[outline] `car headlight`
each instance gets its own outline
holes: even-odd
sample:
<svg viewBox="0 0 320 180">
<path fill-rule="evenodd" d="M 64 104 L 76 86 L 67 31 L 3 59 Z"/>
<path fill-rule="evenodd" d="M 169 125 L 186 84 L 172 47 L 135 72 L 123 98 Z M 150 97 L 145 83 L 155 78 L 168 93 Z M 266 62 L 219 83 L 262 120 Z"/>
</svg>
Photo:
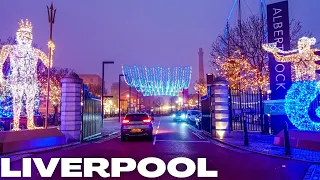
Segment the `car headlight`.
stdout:
<svg viewBox="0 0 320 180">
<path fill-rule="evenodd" d="M 187 115 L 183 114 L 182 113 L 181 118 L 185 119 L 187 117 L 185 116 Z"/>
<path fill-rule="evenodd" d="M 172 117 L 176 117 L 176 114 L 173 114 Z"/>
</svg>

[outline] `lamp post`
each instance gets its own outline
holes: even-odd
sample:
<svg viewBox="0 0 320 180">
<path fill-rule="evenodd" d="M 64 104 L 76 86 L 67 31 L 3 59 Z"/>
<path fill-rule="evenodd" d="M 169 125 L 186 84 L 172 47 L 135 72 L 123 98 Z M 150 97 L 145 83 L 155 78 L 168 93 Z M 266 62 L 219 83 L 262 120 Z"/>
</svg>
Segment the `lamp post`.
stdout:
<svg viewBox="0 0 320 180">
<path fill-rule="evenodd" d="M 45 129 L 49 128 L 48 127 L 49 110 L 49 106 L 50 88 L 50 73 L 52 58 L 52 50 L 53 50 L 51 46 L 49 46 L 49 63 L 48 68 L 47 87 L 47 91 L 46 108 L 46 118 L 44 126 Z M 48 5 L 47 8 L 48 16 L 48 20 L 50 25 L 50 42 L 52 42 L 52 35 L 53 25 L 55 21 L 55 18 L 56 10 L 53 5 L 53 3 L 51 3 L 50 9 Z"/>
<path fill-rule="evenodd" d="M 114 64 L 114 61 L 103 61 L 102 64 L 102 81 L 101 85 L 102 83 L 101 92 L 101 101 L 102 99 L 101 108 L 102 111 L 101 112 L 102 122 L 101 127 L 103 127 L 104 111 L 104 97 L 113 98 L 113 96 L 105 96 L 104 93 L 105 82 L 104 78 L 105 64 Z"/>
<path fill-rule="evenodd" d="M 200 103 L 199 105 L 200 101 L 200 91 L 198 91 L 198 101 L 197 105 L 199 110 L 200 110 Z"/>
<path fill-rule="evenodd" d="M 121 110 L 120 106 L 121 102 L 121 77 L 125 75 L 122 74 L 119 74 L 119 87 L 118 102 L 118 109 L 119 123 L 121 120 Z"/>
<path fill-rule="evenodd" d="M 131 106 L 131 95 L 132 97 L 131 90 L 131 86 L 129 86 L 129 108 L 130 112 L 132 107 Z M 128 112 L 129 112 L 129 111 L 128 110 Z"/>
</svg>

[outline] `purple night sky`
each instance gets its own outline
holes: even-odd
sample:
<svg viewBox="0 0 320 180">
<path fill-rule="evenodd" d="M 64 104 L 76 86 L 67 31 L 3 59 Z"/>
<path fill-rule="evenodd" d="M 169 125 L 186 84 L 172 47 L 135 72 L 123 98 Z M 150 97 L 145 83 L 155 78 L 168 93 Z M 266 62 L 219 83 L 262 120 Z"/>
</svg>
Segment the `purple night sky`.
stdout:
<svg viewBox="0 0 320 180">
<path fill-rule="evenodd" d="M 193 67 L 193 71 L 191 85 L 197 79 L 198 71 L 197 56 L 198 48 L 203 47 L 205 54 L 204 60 L 206 73 L 213 71 L 209 64 L 211 47 L 212 43 L 219 34 L 223 33 L 226 24 L 226 20 L 234 0 L 159 0 L 155 1 L 141 0 L 126 1 L 112 0 L 91 1 L 69 0 L 53 0 L 57 10 L 56 21 L 54 25 L 53 40 L 56 45 L 54 57 L 54 66 L 73 68 L 78 73 L 101 74 L 101 61 L 115 61 L 116 65 L 108 65 L 106 75 L 107 84 L 117 80 L 123 64 L 133 65 L 162 66 L 170 67 L 187 65 Z M 0 20 L 1 24 L 0 33 L 0 38 L 5 39 L 9 36 L 14 36 L 18 26 L 17 22 L 21 19 L 28 18 L 34 24 L 34 42 L 47 52 L 46 46 L 49 36 L 49 28 L 46 5 L 50 5 L 51 0 L 2 0 L 0 7 Z M 319 15 L 320 0 L 289 0 L 290 17 L 302 22 L 303 28 L 312 32 L 315 38 L 320 39 Z M 259 0 L 243 0 L 243 16 L 259 13 Z M 235 9 L 231 23 L 235 22 L 238 13 Z M 279 1 L 271 0 L 266 0 L 267 4 Z"/>
</svg>

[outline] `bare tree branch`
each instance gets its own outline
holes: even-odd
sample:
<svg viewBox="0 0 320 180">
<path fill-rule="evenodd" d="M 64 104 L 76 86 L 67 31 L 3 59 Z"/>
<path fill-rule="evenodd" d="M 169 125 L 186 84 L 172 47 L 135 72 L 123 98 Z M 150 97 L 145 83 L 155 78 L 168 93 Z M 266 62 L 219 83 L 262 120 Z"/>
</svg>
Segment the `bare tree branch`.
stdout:
<svg viewBox="0 0 320 180">
<path fill-rule="evenodd" d="M 220 68 L 217 62 L 218 58 L 226 59 L 234 55 L 235 53 L 240 51 L 240 54 L 244 56 L 252 67 L 252 69 L 257 69 L 261 73 L 261 77 L 268 77 L 269 72 L 268 61 L 266 57 L 266 53 L 262 47 L 263 42 L 264 44 L 265 32 L 264 28 L 267 26 L 260 15 L 253 15 L 232 27 L 229 27 L 229 31 L 226 39 L 224 35 L 219 35 L 212 45 L 212 50 L 211 54 L 212 58 L 211 65 L 219 71 Z M 303 31 L 302 26 L 300 22 L 293 19 L 290 22 L 290 44 L 291 48 L 296 48 L 298 40 L 303 36 L 311 37 L 312 33 Z"/>
</svg>

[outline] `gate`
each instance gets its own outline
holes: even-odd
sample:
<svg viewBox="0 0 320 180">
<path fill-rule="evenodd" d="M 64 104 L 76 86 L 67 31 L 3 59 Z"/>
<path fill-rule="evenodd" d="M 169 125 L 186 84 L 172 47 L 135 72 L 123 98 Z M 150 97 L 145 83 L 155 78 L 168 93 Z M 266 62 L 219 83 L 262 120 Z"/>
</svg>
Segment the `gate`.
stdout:
<svg viewBox="0 0 320 180">
<path fill-rule="evenodd" d="M 91 94 L 90 93 L 88 89 L 85 85 L 83 85 L 82 100 L 82 115 L 81 136 L 81 141 L 85 141 L 102 136 L 102 120 L 103 122 L 101 115 L 101 99 Z"/>
<path fill-rule="evenodd" d="M 231 130 L 244 130 L 244 120 L 246 120 L 248 127 L 248 131 L 258 131 L 262 132 L 263 130 L 270 131 L 270 125 L 268 119 L 264 118 L 263 107 L 263 101 L 269 99 L 269 94 L 263 94 L 262 91 L 246 91 L 230 89 L 229 92 L 230 120 Z"/>
</svg>

